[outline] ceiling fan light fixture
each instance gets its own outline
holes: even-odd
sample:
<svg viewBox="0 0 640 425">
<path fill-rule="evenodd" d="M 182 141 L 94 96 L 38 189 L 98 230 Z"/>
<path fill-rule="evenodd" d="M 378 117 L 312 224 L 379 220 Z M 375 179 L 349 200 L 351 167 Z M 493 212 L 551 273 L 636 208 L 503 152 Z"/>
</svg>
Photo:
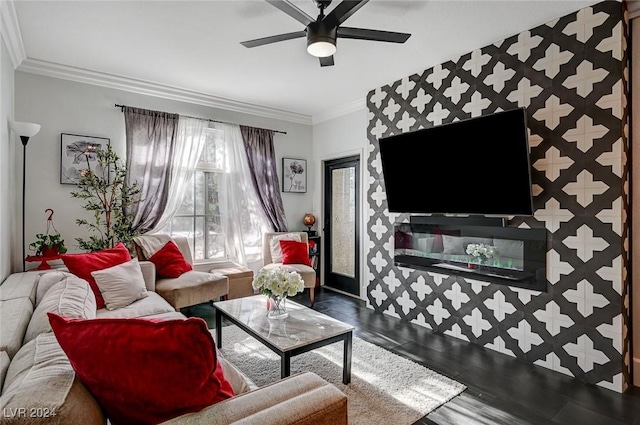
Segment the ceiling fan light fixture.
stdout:
<svg viewBox="0 0 640 425">
<path fill-rule="evenodd" d="M 331 56 L 335 53 L 337 49 L 335 44 L 331 42 L 325 41 L 317 41 L 307 45 L 307 49 L 308 53 L 316 57 L 327 57 Z"/>
<path fill-rule="evenodd" d="M 337 32 L 336 28 L 327 28 L 323 21 L 311 23 L 307 28 L 307 52 L 313 56 L 318 57 L 328 57 L 333 55 L 337 49 L 336 44 Z"/>
</svg>

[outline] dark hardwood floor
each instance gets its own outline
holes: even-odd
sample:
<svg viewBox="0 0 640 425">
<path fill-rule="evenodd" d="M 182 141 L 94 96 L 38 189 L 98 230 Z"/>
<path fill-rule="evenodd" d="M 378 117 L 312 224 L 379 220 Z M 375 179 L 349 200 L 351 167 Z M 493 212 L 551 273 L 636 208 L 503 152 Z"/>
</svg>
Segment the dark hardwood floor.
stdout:
<svg viewBox="0 0 640 425">
<path fill-rule="evenodd" d="M 413 425 L 526 425 L 549 424 L 574 425 L 640 425 L 640 392 L 637 388 L 625 394 L 619 394 L 510 357 L 452 337 L 436 334 L 429 330 L 367 309 L 364 302 L 320 287 L 316 292 L 315 309 L 356 327 L 355 335 L 367 341 L 374 343 L 466 385 L 467 389 L 463 393 L 418 421 Z M 185 309 L 185 314 L 204 318 L 214 328 L 213 308 L 207 304 Z M 295 301 L 308 306 L 309 298 L 307 292 L 294 297 Z"/>
</svg>

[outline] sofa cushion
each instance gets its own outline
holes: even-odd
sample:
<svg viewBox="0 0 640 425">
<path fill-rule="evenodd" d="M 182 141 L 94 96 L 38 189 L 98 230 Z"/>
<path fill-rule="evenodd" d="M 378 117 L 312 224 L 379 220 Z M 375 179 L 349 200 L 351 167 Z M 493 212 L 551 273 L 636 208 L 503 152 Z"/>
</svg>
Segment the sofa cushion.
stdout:
<svg viewBox="0 0 640 425">
<path fill-rule="evenodd" d="M 303 264 L 311 266 L 309 255 L 309 251 L 307 243 L 289 240 L 279 240 L 280 245 L 282 254 L 282 264 Z"/>
<path fill-rule="evenodd" d="M 96 318 L 96 302 L 95 297 L 88 283 L 84 280 L 72 275 L 62 276 L 61 280 L 50 288 L 36 308 L 32 316 L 24 337 L 23 343 L 27 343 L 42 333 L 51 332 L 51 327 L 47 315 L 48 311 L 68 317 L 83 318 Z"/>
<path fill-rule="evenodd" d="M 40 274 L 36 280 L 36 289 L 35 302 L 34 307 L 37 307 L 42 300 L 45 295 L 51 287 L 63 280 L 64 278 L 72 276 L 78 277 L 68 272 L 55 270 Z"/>
<path fill-rule="evenodd" d="M 170 311 L 172 312 L 161 313 L 153 315 L 147 316 L 144 318 L 151 319 L 160 319 L 164 320 L 173 319 L 184 319 L 185 317 L 186 316 L 181 313 L 176 311 Z"/>
<path fill-rule="evenodd" d="M 11 274 L 4 280 L 0 286 L 0 300 L 7 300 L 19 298 L 29 298 L 35 304 L 35 295 L 36 281 L 40 274 L 29 272 L 25 273 L 17 273 Z"/>
<path fill-rule="evenodd" d="M 171 320 L 119 319 L 101 319 L 87 320 L 66 318 L 50 313 L 49 316 L 53 330 L 79 378 L 96 398 L 114 425 L 131 424 L 155 424 L 189 412 L 194 412 L 210 405 L 234 396 L 232 387 L 225 378 L 216 356 L 216 348 L 205 321 L 199 318 Z"/>
<path fill-rule="evenodd" d="M 1 393 L 5 379 L 8 368 L 10 364 L 10 359 L 6 351 L 0 351 L 0 393 Z"/>
<path fill-rule="evenodd" d="M 79 380 L 77 380 L 67 357 L 60 347 L 53 333 L 42 334 L 23 346 L 13 359 L 7 372 L 0 402 L 0 412 L 18 412 L 20 408 L 32 409 L 43 417 L 35 418 L 25 414 L 3 415 L 2 420 L 3 425 L 34 424 L 38 423 L 56 425 L 104 425 L 106 420 L 98 404 Z"/>
<path fill-rule="evenodd" d="M 186 260 L 176 244 L 172 241 L 168 241 L 167 243 L 150 257 L 147 259 L 150 261 L 156 266 L 156 272 L 159 277 L 170 278 L 176 278 L 193 269 L 191 265 Z"/>
<path fill-rule="evenodd" d="M 23 339 L 33 312 L 33 306 L 30 298 L 19 298 L 1 301 L 0 302 L 0 351 L 6 351 L 11 359 L 18 351 L 22 345 Z"/>
<path fill-rule="evenodd" d="M 187 414 L 168 421 L 161 425 L 220 425 L 233 424 L 237 425 L 264 424 L 329 425 L 348 425 L 348 414 L 347 409 L 348 399 L 346 395 L 334 385 L 329 383 L 314 373 L 310 372 L 303 372 L 280 380 L 261 388 L 257 391 L 252 391 L 206 408 L 198 412 Z"/>
<path fill-rule="evenodd" d="M 122 308 L 114 310 L 109 310 L 105 308 L 99 309 L 96 313 L 96 318 L 125 318 L 146 317 L 169 312 L 175 312 L 175 309 L 164 299 L 159 295 L 157 293 L 148 291 L 148 296 Z"/>
<path fill-rule="evenodd" d="M 126 247 L 122 243 L 118 243 L 114 248 L 87 253 L 79 254 L 63 254 L 61 258 L 68 270 L 77 276 L 88 281 L 95 295 L 98 309 L 104 308 L 106 304 L 94 279 L 91 272 L 111 267 L 131 260 L 130 254 Z"/>
<path fill-rule="evenodd" d="M 280 240 L 292 240 L 296 241 L 301 242 L 301 237 L 297 233 L 291 232 L 293 233 L 288 233 L 276 235 L 272 236 L 269 241 L 269 246 L 271 255 L 271 259 L 273 263 L 282 263 L 282 253 L 280 245 Z"/>
<path fill-rule="evenodd" d="M 133 259 L 127 262 L 101 270 L 90 272 L 97 284 L 104 299 L 107 310 L 115 310 L 126 306 L 140 299 L 148 297 L 148 295 L 143 274 L 137 259 Z"/>
<path fill-rule="evenodd" d="M 156 292 L 160 295 L 176 309 L 206 302 L 228 294 L 229 288 L 228 278 L 218 273 L 210 273 L 193 270 L 183 273 L 179 278 L 161 278 L 156 281 Z"/>
</svg>

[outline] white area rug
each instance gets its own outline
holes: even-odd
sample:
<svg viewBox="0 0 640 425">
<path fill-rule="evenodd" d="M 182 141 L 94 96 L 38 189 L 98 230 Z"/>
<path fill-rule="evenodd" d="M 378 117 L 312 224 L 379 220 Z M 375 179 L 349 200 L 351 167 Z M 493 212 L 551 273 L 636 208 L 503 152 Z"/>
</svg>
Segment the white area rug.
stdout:
<svg viewBox="0 0 640 425">
<path fill-rule="evenodd" d="M 343 342 L 336 343 L 291 358 L 291 375 L 308 370 L 314 372 L 344 392 L 348 397 L 349 425 L 409 425 L 462 392 L 466 387 L 462 384 L 441 375 L 418 364 L 354 336 L 353 341 L 352 368 L 352 379 L 349 385 L 342 384 Z M 222 329 L 223 355 L 247 375 L 259 386 L 280 380 L 280 358 L 266 347 L 236 326 L 227 326 Z"/>
</svg>

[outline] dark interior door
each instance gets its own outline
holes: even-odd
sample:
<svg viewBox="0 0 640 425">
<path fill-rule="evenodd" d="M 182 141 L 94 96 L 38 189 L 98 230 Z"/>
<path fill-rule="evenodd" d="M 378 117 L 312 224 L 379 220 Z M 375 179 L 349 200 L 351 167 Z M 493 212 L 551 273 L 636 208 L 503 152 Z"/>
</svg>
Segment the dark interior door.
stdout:
<svg viewBox="0 0 640 425">
<path fill-rule="evenodd" d="M 324 238 L 325 242 L 324 285 L 360 297 L 359 266 L 359 246 L 360 196 L 359 192 L 360 168 L 359 155 L 325 161 L 324 172 L 325 189 L 324 198 Z"/>
</svg>

